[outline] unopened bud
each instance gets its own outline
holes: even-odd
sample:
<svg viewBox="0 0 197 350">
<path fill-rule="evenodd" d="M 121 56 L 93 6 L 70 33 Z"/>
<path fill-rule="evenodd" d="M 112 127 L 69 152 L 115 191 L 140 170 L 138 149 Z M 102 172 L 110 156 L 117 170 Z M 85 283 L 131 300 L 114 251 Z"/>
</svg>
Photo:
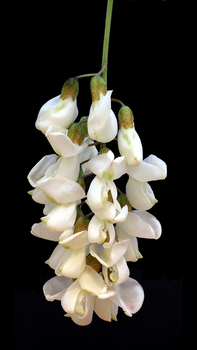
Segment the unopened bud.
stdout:
<svg viewBox="0 0 197 350">
<path fill-rule="evenodd" d="M 94 257 L 89 254 L 86 258 L 86 265 L 88 265 L 93 268 L 96 272 L 99 272 L 101 270 L 102 266 L 100 262 Z"/>
<path fill-rule="evenodd" d="M 118 115 L 119 122 L 119 126 L 120 128 L 123 127 L 126 129 L 131 128 L 133 128 L 134 120 L 134 118 L 132 110 L 127 106 L 124 106 L 120 108 Z"/>
<path fill-rule="evenodd" d="M 76 144 L 81 145 L 84 139 L 84 133 L 82 125 L 79 123 L 73 123 L 69 128 L 67 136 L 71 139 L 74 144 Z"/>
<path fill-rule="evenodd" d="M 80 215 L 76 221 L 74 230 L 74 234 L 78 232 L 80 232 L 84 230 L 88 230 L 89 220 L 89 218 L 83 215 L 81 217 Z"/>
<path fill-rule="evenodd" d="M 131 212 L 132 208 L 131 204 L 130 203 L 126 194 L 120 194 L 117 199 L 117 200 L 119 203 L 122 209 L 126 204 L 128 207 L 128 211 Z"/>
<path fill-rule="evenodd" d="M 96 101 L 100 100 L 100 93 L 101 93 L 105 96 L 107 92 L 107 89 L 106 84 L 102 77 L 98 75 L 97 75 L 93 77 L 90 82 L 90 88 L 92 97 L 92 101 Z"/>
<path fill-rule="evenodd" d="M 63 100 L 67 98 L 72 97 L 73 102 L 77 97 L 79 91 L 79 87 L 78 80 L 75 78 L 71 78 L 67 80 L 66 81 L 64 84 L 62 89 L 60 98 Z"/>
</svg>

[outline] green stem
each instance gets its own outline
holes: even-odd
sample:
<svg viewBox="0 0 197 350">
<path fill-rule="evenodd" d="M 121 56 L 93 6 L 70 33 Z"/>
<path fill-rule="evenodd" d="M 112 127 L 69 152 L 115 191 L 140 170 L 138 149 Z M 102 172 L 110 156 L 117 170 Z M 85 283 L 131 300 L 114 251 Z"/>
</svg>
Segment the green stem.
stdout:
<svg viewBox="0 0 197 350">
<path fill-rule="evenodd" d="M 105 25 L 105 29 L 103 45 L 103 50 L 102 63 L 101 67 L 105 66 L 104 65 L 108 60 L 109 39 L 110 35 L 111 21 L 113 5 L 113 1 L 115 0 L 108 0 L 107 8 Z M 107 86 L 107 66 L 104 71 L 102 73 L 102 77 L 106 83 Z"/>
</svg>

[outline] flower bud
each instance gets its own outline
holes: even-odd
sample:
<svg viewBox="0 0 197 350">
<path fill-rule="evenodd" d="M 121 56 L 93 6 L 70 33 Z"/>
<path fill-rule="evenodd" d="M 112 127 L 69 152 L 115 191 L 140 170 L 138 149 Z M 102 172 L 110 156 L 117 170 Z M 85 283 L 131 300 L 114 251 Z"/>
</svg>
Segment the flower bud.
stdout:
<svg viewBox="0 0 197 350">
<path fill-rule="evenodd" d="M 100 100 L 100 93 L 101 93 L 105 96 L 107 92 L 107 89 L 106 84 L 102 77 L 98 75 L 97 75 L 93 77 L 90 82 L 90 88 L 93 102 L 96 101 Z"/>
<path fill-rule="evenodd" d="M 119 124 L 120 128 L 123 127 L 126 129 L 131 128 L 133 128 L 134 120 L 134 118 L 132 110 L 127 106 L 122 106 L 124 107 L 121 107 L 118 114 Z"/>
<path fill-rule="evenodd" d="M 127 195 L 122 193 L 122 194 L 119 195 L 117 199 L 117 200 L 119 203 L 122 209 L 126 204 L 128 207 L 128 211 L 131 212 L 132 208 L 132 207 L 128 199 Z"/>
<path fill-rule="evenodd" d="M 67 80 L 66 81 L 63 86 L 62 89 L 60 98 L 63 100 L 67 98 L 72 97 L 73 102 L 76 98 L 78 94 L 79 88 L 78 80 L 75 78 L 71 78 Z"/>
<path fill-rule="evenodd" d="M 86 265 L 88 265 L 94 269 L 97 273 L 101 270 L 102 266 L 101 264 L 96 258 L 89 254 L 86 258 Z"/>
<path fill-rule="evenodd" d="M 82 143 L 84 139 L 84 133 L 83 128 L 81 124 L 82 123 L 74 123 L 69 127 L 67 136 L 71 139 L 74 144 L 78 144 L 80 146 Z"/>
<path fill-rule="evenodd" d="M 125 157 L 125 160 L 128 166 L 136 167 L 140 165 L 142 161 L 143 157 L 143 153 L 141 141 L 135 129 L 134 124 L 134 119 L 133 114 L 130 108 L 126 106 L 123 106 L 120 110 L 118 115 L 120 128 L 119 130 L 118 137 L 118 146 L 120 154 Z"/>
</svg>

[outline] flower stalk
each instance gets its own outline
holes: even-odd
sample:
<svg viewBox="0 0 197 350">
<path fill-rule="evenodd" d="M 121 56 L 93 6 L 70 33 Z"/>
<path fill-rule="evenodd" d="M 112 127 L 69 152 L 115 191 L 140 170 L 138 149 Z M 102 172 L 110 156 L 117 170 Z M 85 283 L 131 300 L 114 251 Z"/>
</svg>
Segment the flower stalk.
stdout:
<svg viewBox="0 0 197 350">
<path fill-rule="evenodd" d="M 113 0 L 108 0 L 106 16 L 105 27 L 104 37 L 103 46 L 102 63 L 101 67 L 103 67 L 106 62 L 108 62 L 109 43 L 110 35 L 111 24 L 113 5 Z M 107 66 L 106 68 L 102 73 L 101 75 L 104 80 L 106 83 L 107 86 Z"/>
</svg>

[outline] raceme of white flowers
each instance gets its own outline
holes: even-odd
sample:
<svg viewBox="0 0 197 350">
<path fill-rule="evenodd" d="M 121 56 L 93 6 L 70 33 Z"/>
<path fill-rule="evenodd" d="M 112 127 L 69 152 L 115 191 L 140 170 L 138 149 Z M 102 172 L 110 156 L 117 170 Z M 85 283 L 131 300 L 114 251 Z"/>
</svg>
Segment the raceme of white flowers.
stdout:
<svg viewBox="0 0 197 350">
<path fill-rule="evenodd" d="M 47 301 L 60 300 L 67 317 L 71 318 L 77 325 L 87 325 L 91 323 L 94 311 L 101 319 L 106 321 L 117 320 L 118 307 L 122 308 L 127 316 L 132 316 L 141 308 L 144 298 L 144 291 L 140 284 L 135 280 L 129 277 L 130 273 L 127 262 L 135 262 L 142 257 L 138 247 L 138 238 L 158 239 L 161 234 L 161 226 L 159 221 L 147 211 L 157 202 L 149 182 L 166 178 L 167 170 L 165 162 L 153 155 L 143 159 L 143 154 L 141 141 L 135 129 L 133 113 L 129 107 L 123 105 L 118 113 L 119 129 L 117 119 L 111 108 L 111 99 L 112 91 L 107 91 L 105 81 L 97 74 L 91 81 L 92 103 L 90 107 L 89 116 L 81 118 L 79 122 L 74 122 L 78 116 L 77 100 L 78 90 L 78 82 L 77 78 L 68 79 L 63 86 L 61 94 L 45 103 L 40 110 L 36 122 L 36 128 L 45 135 L 53 149 L 52 154 L 44 156 L 33 168 L 28 175 L 28 179 L 33 189 L 29 192 L 36 203 L 44 204 L 43 216 L 40 222 L 33 225 L 31 232 L 34 236 L 56 242 L 55 248 L 46 262 L 54 271 L 56 276 L 46 282 L 43 289 Z M 122 193 L 116 186 L 114 181 L 120 178 L 124 173 L 128 174 L 128 181 L 126 185 L 126 194 Z M 115 139 L 118 144 L 120 154 L 117 158 L 105 144 Z M 89 206 L 89 213 L 84 216 L 83 209 L 84 204 Z M 90 185 L 86 185 L 86 179 L 91 174 L 93 178 Z"/>
</svg>

